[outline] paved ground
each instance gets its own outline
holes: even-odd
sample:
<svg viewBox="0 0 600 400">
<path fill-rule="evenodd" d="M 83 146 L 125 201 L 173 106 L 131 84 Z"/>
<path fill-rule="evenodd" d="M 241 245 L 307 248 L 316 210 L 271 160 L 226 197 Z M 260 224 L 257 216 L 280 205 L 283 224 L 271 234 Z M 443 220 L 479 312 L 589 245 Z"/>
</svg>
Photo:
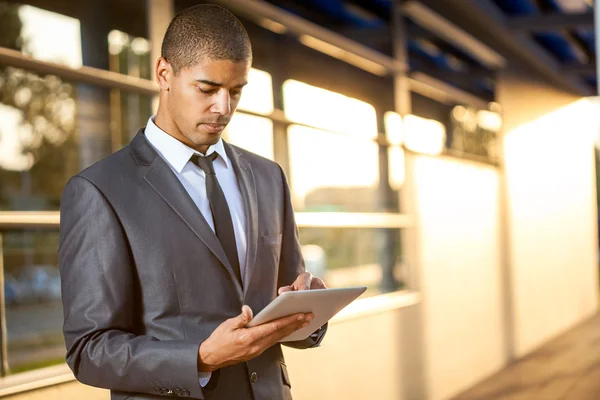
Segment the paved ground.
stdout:
<svg viewBox="0 0 600 400">
<path fill-rule="evenodd" d="M 600 313 L 593 318 L 544 346 L 538 350 L 513 364 L 471 389 L 453 400 L 480 400 L 484 399 L 515 400 L 596 400 L 600 399 Z"/>
</svg>

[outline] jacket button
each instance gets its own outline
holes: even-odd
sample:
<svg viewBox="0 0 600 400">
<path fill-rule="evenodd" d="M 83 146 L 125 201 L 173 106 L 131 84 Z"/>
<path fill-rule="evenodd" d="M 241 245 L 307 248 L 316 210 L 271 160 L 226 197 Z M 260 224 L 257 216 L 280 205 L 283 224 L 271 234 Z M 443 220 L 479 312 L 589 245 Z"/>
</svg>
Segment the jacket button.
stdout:
<svg viewBox="0 0 600 400">
<path fill-rule="evenodd" d="M 250 378 L 251 382 L 255 383 L 258 379 L 258 374 L 256 372 L 252 372 Z"/>
<path fill-rule="evenodd" d="M 168 389 L 159 387 L 155 387 L 154 389 L 156 393 L 160 394 L 161 395 L 166 395 L 168 391 Z"/>
<path fill-rule="evenodd" d="M 190 393 L 188 390 L 179 388 L 176 388 L 174 391 L 175 395 L 183 397 L 186 397 L 190 395 Z"/>
</svg>

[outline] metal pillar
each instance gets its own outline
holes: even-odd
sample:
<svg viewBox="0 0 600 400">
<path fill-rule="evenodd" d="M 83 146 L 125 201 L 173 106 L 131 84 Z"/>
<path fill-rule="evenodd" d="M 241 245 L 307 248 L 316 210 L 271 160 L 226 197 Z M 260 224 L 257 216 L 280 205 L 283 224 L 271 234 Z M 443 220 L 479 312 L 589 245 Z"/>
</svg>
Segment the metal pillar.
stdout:
<svg viewBox="0 0 600 400">
<path fill-rule="evenodd" d="M 0 377 L 4 377 L 9 374 L 8 358 L 7 351 L 7 339 L 6 316 L 4 284 L 4 266 L 2 234 L 0 232 Z"/>
<path fill-rule="evenodd" d="M 103 88 L 86 84 L 77 84 L 75 97 L 77 110 L 77 132 L 79 147 L 80 169 L 84 169 L 108 155 L 112 152 L 112 139 L 110 135 L 110 92 Z M 106 71 L 109 67 L 109 56 L 107 36 L 109 29 L 109 12 L 107 8 L 97 2 L 86 2 L 80 4 L 81 10 L 81 40 L 83 64 Z"/>
<path fill-rule="evenodd" d="M 398 354 L 401 371 L 406 371 L 407 378 L 399 388 L 404 398 L 428 398 L 428 383 L 426 377 L 426 336 L 424 320 L 424 306 L 422 302 L 407 309 L 406 318 L 399 321 L 399 326 L 402 354 Z M 404 264 L 408 267 L 407 285 L 409 290 L 417 291 L 421 290 L 420 277 L 420 268 L 417 249 L 418 234 L 417 207 L 413 164 L 415 156 L 410 153 L 405 153 L 405 181 L 400 192 L 400 210 L 402 214 L 410 216 L 413 222 L 410 227 L 403 229 L 400 234 L 400 242 Z M 402 11 L 404 0 L 395 0 L 392 13 L 392 23 L 394 59 L 398 62 L 408 66 L 408 53 L 406 21 Z M 407 71 L 394 74 L 394 89 L 395 111 L 404 117 L 412 112 L 410 82 Z"/>
<path fill-rule="evenodd" d="M 398 289 L 398 283 L 395 278 L 394 272 L 398 257 L 398 250 L 400 238 L 399 230 L 383 229 L 380 232 L 380 249 L 379 260 L 382 270 L 382 279 L 381 286 L 383 291 L 392 291 Z M 400 208 L 398 195 L 391 188 L 389 182 L 389 165 L 387 145 L 380 145 L 379 157 L 380 173 L 379 195 L 381 211 L 386 212 L 399 212 Z M 392 20 L 392 29 L 394 52 L 394 61 L 400 65 L 407 65 L 407 47 L 405 22 L 400 9 L 401 2 L 397 1 L 394 5 Z M 411 112 L 409 81 L 405 70 L 398 70 L 393 72 L 395 110 L 403 116 Z"/>
<path fill-rule="evenodd" d="M 595 37 L 596 49 L 595 54 L 596 54 L 597 90 L 596 94 L 600 94 L 600 1 L 595 0 L 594 5 L 594 15 Z"/>
<path fill-rule="evenodd" d="M 174 9 L 173 0 L 146 0 L 148 27 L 148 35 L 151 45 L 150 57 L 151 71 L 151 80 L 155 81 L 156 78 L 155 73 L 156 62 L 161 55 L 161 48 L 163 39 L 168 26 L 174 15 Z M 153 115 L 157 112 L 158 106 L 158 95 L 153 97 L 152 108 Z"/>
</svg>

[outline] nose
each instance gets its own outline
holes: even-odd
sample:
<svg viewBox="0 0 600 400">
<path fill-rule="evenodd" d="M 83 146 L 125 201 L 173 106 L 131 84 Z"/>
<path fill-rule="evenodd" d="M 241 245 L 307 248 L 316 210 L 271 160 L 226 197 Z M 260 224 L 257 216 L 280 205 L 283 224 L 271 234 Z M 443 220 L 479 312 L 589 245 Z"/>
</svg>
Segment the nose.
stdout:
<svg viewBox="0 0 600 400">
<path fill-rule="evenodd" d="M 231 98 L 229 92 L 225 89 L 220 89 L 215 99 L 215 101 L 211 108 L 212 113 L 217 113 L 221 115 L 226 115 L 230 114 L 231 110 Z"/>
</svg>

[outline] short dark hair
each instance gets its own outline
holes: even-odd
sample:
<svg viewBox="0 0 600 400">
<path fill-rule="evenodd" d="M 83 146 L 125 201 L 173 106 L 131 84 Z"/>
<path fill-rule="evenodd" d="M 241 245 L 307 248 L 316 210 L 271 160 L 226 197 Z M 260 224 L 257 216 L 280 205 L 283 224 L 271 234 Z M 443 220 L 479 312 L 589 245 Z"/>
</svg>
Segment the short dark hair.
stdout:
<svg viewBox="0 0 600 400">
<path fill-rule="evenodd" d="M 241 23 L 232 13 L 217 5 L 202 4 L 185 9 L 175 16 L 168 26 L 162 45 L 161 55 L 172 65 L 175 75 L 183 68 L 191 67 L 197 64 L 203 56 L 214 60 L 230 60 L 236 62 L 252 60 L 252 50 L 249 36 Z"/>
</svg>

